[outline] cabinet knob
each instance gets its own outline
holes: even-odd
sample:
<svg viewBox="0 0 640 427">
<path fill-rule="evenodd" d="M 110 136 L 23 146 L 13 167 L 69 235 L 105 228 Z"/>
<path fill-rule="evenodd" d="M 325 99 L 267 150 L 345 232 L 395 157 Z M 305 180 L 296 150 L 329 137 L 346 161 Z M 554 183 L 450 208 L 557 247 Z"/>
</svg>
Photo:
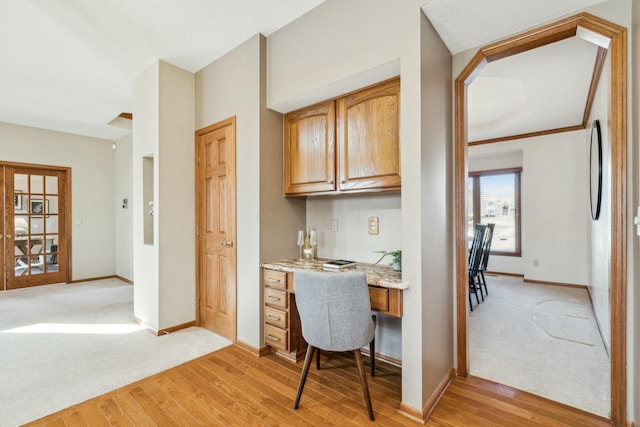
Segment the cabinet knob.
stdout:
<svg viewBox="0 0 640 427">
<path fill-rule="evenodd" d="M 332 179 L 330 180 L 328 180 L 328 182 L 329 184 L 333 184 L 334 182 L 334 180 Z"/>
<path fill-rule="evenodd" d="M 347 182 L 346 178 L 345 180 L 344 178 L 341 182 L 342 184 L 346 184 Z"/>
</svg>

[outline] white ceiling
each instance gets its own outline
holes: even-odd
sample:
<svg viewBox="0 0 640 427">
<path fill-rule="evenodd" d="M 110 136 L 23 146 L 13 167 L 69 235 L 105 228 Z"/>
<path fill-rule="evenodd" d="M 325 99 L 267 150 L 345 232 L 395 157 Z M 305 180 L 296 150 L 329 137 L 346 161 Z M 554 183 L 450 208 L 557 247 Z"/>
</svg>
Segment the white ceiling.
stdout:
<svg viewBox="0 0 640 427">
<path fill-rule="evenodd" d="M 468 87 L 468 141 L 472 142 L 580 125 L 582 121 L 598 49 L 596 45 L 577 37 L 562 41 L 487 64 Z M 495 41 L 574 13 L 608 0 L 427 0 L 422 9 L 450 51 L 454 54 L 483 46 Z"/>
<path fill-rule="evenodd" d="M 425 0 L 422 9 L 450 51 L 455 54 L 471 48 L 475 48 L 554 20 L 608 0 Z"/>
<path fill-rule="evenodd" d="M 58 1 L 36 0 L 0 0 L 0 121 L 50 129 L 108 139 L 117 139 L 131 130 L 107 125 L 122 112 L 131 112 L 132 80 L 155 60 L 160 59 L 194 72 L 231 50 L 257 33 L 268 35 L 320 4 L 324 0 L 70 0 Z M 480 46 L 490 42 L 606 0 L 417 0 L 452 53 Z M 499 90 L 516 93 L 519 99 L 499 101 L 512 107 L 510 111 L 495 98 L 493 107 L 485 107 L 477 116 L 478 132 L 490 122 L 496 123 L 527 108 L 533 97 L 525 83 L 531 76 L 509 74 L 486 67 L 497 76 L 486 74 L 478 83 L 478 92 L 482 93 L 480 82 L 493 88 L 491 78 L 500 77 L 507 86 Z M 512 66 L 514 74 L 523 71 L 522 67 Z"/>
<path fill-rule="evenodd" d="M 487 64 L 468 87 L 468 141 L 476 141 L 498 138 L 578 125 L 582 123 L 586 103 L 598 50 L 597 46 L 578 37 L 568 39 Z"/>
<path fill-rule="evenodd" d="M 52 1 L 43 0 L 0 0 L 0 121 L 109 139 L 117 139 L 130 131 L 116 126 L 106 125 L 122 112 L 132 112 L 132 80 L 157 58 L 193 72 L 197 71 L 258 33 L 269 35 L 320 4 L 323 0 L 104 0 L 97 1 L 77 0 Z"/>
</svg>

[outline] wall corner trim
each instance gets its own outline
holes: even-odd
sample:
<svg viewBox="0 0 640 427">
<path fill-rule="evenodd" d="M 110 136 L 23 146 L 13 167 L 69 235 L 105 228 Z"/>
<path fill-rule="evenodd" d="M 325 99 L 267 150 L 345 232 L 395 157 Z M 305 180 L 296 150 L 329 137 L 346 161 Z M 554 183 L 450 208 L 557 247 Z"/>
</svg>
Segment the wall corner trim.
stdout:
<svg viewBox="0 0 640 427">
<path fill-rule="evenodd" d="M 241 349 L 250 353 L 257 357 L 261 357 L 271 353 L 271 347 L 264 345 L 259 348 L 254 347 L 246 343 L 236 339 L 235 345 Z"/>
<path fill-rule="evenodd" d="M 422 410 L 417 409 L 401 401 L 399 413 L 409 418 L 424 424 L 427 421 L 455 377 L 457 372 L 453 366 L 443 379 L 442 379 L 425 405 Z"/>
</svg>

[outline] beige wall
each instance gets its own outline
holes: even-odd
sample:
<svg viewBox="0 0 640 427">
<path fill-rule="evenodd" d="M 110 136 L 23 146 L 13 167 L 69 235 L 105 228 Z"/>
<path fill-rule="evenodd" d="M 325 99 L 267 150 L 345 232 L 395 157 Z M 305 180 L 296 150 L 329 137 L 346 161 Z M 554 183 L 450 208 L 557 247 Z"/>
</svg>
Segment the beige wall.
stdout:
<svg viewBox="0 0 640 427">
<path fill-rule="evenodd" d="M 160 61 L 155 61 L 134 80 L 133 114 L 135 118 L 133 125 L 133 201 L 134 285 L 134 316 L 156 331 L 195 320 L 195 270 L 194 127 L 194 74 Z M 150 208 L 143 198 L 143 157 L 153 157 L 154 166 L 152 181 L 155 209 L 152 220 L 154 239 L 152 243 L 144 243 L 144 221 L 149 218 Z"/>
<path fill-rule="evenodd" d="M 401 158 L 402 176 L 401 215 L 401 239 L 403 254 L 403 277 L 411 286 L 404 296 L 404 316 L 402 320 L 403 403 L 421 410 L 437 386 L 453 365 L 452 257 L 451 232 L 452 209 L 450 180 L 451 174 L 450 56 L 415 2 L 377 1 L 373 8 L 371 2 L 363 0 L 344 1 L 330 0 L 268 37 L 268 69 L 269 105 L 284 111 L 293 106 L 299 106 L 300 100 L 326 99 L 371 83 L 372 75 L 391 77 L 390 73 L 399 71 L 401 78 Z"/>
<path fill-rule="evenodd" d="M 318 232 L 317 256 L 325 258 L 333 258 L 352 259 L 360 262 L 375 263 L 381 255 L 373 251 L 386 250 L 390 251 L 402 248 L 401 194 L 385 194 L 379 195 L 308 198 L 306 224 Z M 376 352 L 400 359 L 402 358 L 402 320 L 395 317 L 379 315 L 376 328 Z M 368 235 L 367 220 L 371 216 L 379 218 L 379 235 Z M 331 227 L 332 219 L 338 222 L 338 230 L 334 232 Z M 380 263 L 387 266 L 392 258 L 388 257 Z"/>
<path fill-rule="evenodd" d="M 4 161 L 71 167 L 72 214 L 72 280 L 79 280 L 113 274 L 115 267 L 115 242 L 113 237 L 115 233 L 115 224 L 113 212 L 114 188 L 114 152 L 112 148 L 112 141 L 4 123 L 0 123 L 0 158 Z M 81 224 L 76 224 L 76 219 L 81 219 Z"/>
<path fill-rule="evenodd" d="M 522 257 L 491 256 L 489 260 L 489 270 L 524 275 L 525 279 L 584 285 L 588 285 L 588 201 L 587 184 L 585 130 L 469 147 L 469 171 L 490 170 L 511 167 L 523 167 L 521 179 L 521 226 Z M 538 267 L 533 265 L 533 260 L 538 260 Z"/>
<path fill-rule="evenodd" d="M 115 234 L 115 274 L 121 277 L 129 280 L 133 280 L 133 209 L 134 204 L 132 178 L 132 134 L 130 133 L 116 141 L 115 160 Z M 125 210 L 122 206 L 122 199 L 128 199 L 128 206 Z"/>
<path fill-rule="evenodd" d="M 265 105 L 266 93 L 265 76 L 266 68 L 264 51 L 266 44 L 263 36 L 256 35 L 226 55 L 212 63 L 196 74 L 196 128 L 200 129 L 230 117 L 236 116 L 237 225 L 237 339 L 256 348 L 264 344 L 262 333 L 262 289 L 260 277 L 260 262 L 296 256 L 295 231 L 304 224 L 304 205 L 302 201 L 282 198 L 282 120 L 280 115 L 267 110 Z"/>
<path fill-rule="evenodd" d="M 195 78 L 194 74 L 170 64 L 160 61 L 159 142 L 155 166 L 157 171 L 158 189 L 156 193 L 154 218 L 157 224 L 156 244 L 159 248 L 158 259 L 159 283 L 159 328 L 166 328 L 194 321 L 196 317 L 195 264 L 195 190 L 194 186 L 195 162 L 194 124 L 195 120 Z"/>
</svg>

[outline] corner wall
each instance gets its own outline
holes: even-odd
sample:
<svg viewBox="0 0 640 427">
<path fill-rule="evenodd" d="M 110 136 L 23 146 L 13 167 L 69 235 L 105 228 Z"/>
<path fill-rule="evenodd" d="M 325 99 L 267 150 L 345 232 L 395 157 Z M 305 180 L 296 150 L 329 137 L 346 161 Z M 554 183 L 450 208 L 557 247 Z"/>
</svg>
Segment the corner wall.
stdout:
<svg viewBox="0 0 640 427">
<path fill-rule="evenodd" d="M 115 196 L 114 200 L 115 212 L 115 275 L 129 280 L 133 280 L 133 209 L 134 204 L 132 178 L 132 141 L 133 137 L 130 132 L 129 134 L 116 141 L 115 160 Z M 128 204 L 126 209 L 122 208 L 123 199 L 128 199 Z"/>
<path fill-rule="evenodd" d="M 402 398 L 404 405 L 421 412 L 439 384 L 448 374 L 453 364 L 453 285 L 451 176 L 451 57 L 416 2 L 377 1 L 374 6 L 367 0 L 328 0 L 300 18 L 271 35 L 268 40 L 268 105 L 278 107 L 295 105 L 301 99 L 326 99 L 382 80 L 371 81 L 371 76 L 381 70 L 388 72 L 397 64 L 401 79 L 401 116 L 400 121 L 402 184 L 401 205 L 401 238 L 403 254 L 403 279 L 411 285 L 404 293 L 404 316 L 402 320 L 402 357 L 403 361 Z"/>
<path fill-rule="evenodd" d="M 156 61 L 135 78 L 133 88 L 133 186 L 134 306 L 134 315 L 137 320 L 157 331 L 190 322 L 195 320 L 195 265 L 194 136 L 194 74 L 160 61 Z M 154 201 L 154 215 L 150 214 L 149 200 Z M 153 167 L 146 169 L 143 163 Z"/>
<path fill-rule="evenodd" d="M 261 261 L 272 261 L 276 259 L 293 257 L 297 252 L 295 231 L 304 225 L 304 201 L 282 198 L 282 115 L 266 109 L 266 75 L 265 52 L 266 42 L 262 35 L 256 35 L 235 49 L 206 67 L 196 74 L 196 129 L 200 129 L 230 117 L 236 116 L 237 233 L 237 340 L 256 349 L 264 345 L 262 333 L 262 291 L 260 265 Z"/>
<path fill-rule="evenodd" d="M 113 141 L 5 123 L 0 123 L 0 155 L 2 160 L 14 162 L 71 167 L 71 206 L 72 270 L 71 281 L 113 275 L 115 270 L 115 224 L 113 212 L 114 188 L 115 175 L 114 170 L 115 158 L 112 146 Z M 81 219 L 81 224 L 76 224 L 76 219 Z"/>
</svg>

